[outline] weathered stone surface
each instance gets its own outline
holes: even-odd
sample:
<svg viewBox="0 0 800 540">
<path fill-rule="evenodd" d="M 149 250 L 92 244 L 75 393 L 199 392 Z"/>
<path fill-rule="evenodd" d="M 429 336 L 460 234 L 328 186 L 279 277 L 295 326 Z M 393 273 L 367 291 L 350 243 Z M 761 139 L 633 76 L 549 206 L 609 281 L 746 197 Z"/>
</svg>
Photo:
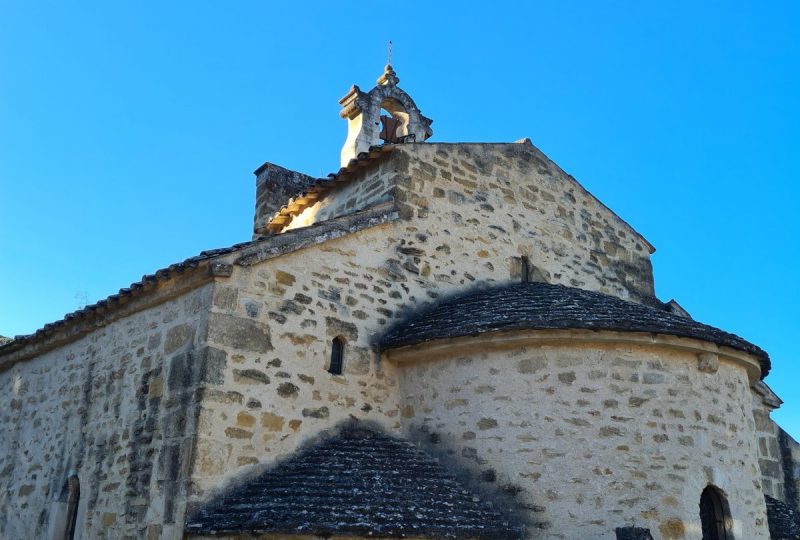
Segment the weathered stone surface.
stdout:
<svg viewBox="0 0 800 540">
<path fill-rule="evenodd" d="M 225 362 L 225 352 L 206 350 L 197 342 L 203 331 L 204 314 L 212 304 L 212 286 L 205 286 L 96 329 L 91 333 L 0 374 L 0 489 L 5 495 L 0 513 L 0 538 L 51 538 L 56 532 L 50 527 L 58 523 L 64 481 L 71 474 L 78 474 L 84 513 L 77 521 L 76 538 L 144 537 L 180 512 L 187 495 L 182 483 L 188 481 L 189 468 L 188 441 L 194 437 L 198 411 L 191 398 L 204 379 L 219 381 Z M 205 470 L 221 471 L 222 461 L 212 462 L 205 444 L 198 446 L 199 457 Z M 148 514 L 160 523 L 146 523 Z"/>
<path fill-rule="evenodd" d="M 426 449 L 444 445 L 443 459 L 454 461 L 484 486 L 498 485 L 490 496 L 499 501 L 509 492 L 498 487 L 517 479 L 523 489 L 502 504 L 523 511 L 528 523 L 541 520 L 542 511 L 547 514 L 550 526 L 531 538 L 604 538 L 614 534 L 613 522 L 635 522 L 640 529 L 653 531 L 656 538 L 690 538 L 700 528 L 698 506 L 701 492 L 710 483 L 725 491 L 732 515 L 741 517 L 739 537 L 767 539 L 752 415 L 746 410 L 729 408 L 729 403 L 747 403 L 750 399 L 750 383 L 744 370 L 729 363 L 721 364 L 711 380 L 697 373 L 697 357 L 691 352 L 644 346 L 617 347 L 606 343 L 574 343 L 510 349 L 475 346 L 473 350 L 448 354 L 447 348 L 423 362 L 404 364 L 400 395 L 425 414 L 401 419 L 407 432 L 419 434 L 418 440 Z M 434 430 L 440 442 L 434 445 L 426 440 Z M 492 382 L 492 392 L 485 391 L 487 380 Z M 455 399 L 468 404 L 453 407 Z M 559 371 L 559 366 L 569 366 L 569 371 Z"/>
<path fill-rule="evenodd" d="M 712 353 L 699 353 L 698 356 L 698 370 L 705 373 L 716 373 L 719 368 L 719 355 Z"/>
<path fill-rule="evenodd" d="M 328 418 L 330 415 L 328 407 L 321 407 L 319 408 L 304 408 L 302 411 L 302 415 L 305 417 L 316 418 L 320 419 L 324 418 Z"/>
<path fill-rule="evenodd" d="M 234 369 L 233 372 L 235 382 L 240 382 L 246 384 L 270 384 L 270 379 L 268 375 L 262 371 L 255 369 L 242 369 L 244 370 Z"/>
<path fill-rule="evenodd" d="M 261 414 L 261 425 L 269 431 L 276 432 L 282 431 L 285 419 L 284 417 L 268 412 L 266 412 Z"/>
<path fill-rule="evenodd" d="M 331 337 L 344 336 L 349 341 L 356 341 L 358 337 L 358 330 L 355 324 L 340 320 L 334 317 L 326 317 L 325 322 L 327 330 L 327 335 Z"/>
<path fill-rule="evenodd" d="M 220 313 L 212 313 L 210 317 L 208 337 L 210 342 L 235 349 L 264 353 L 271 351 L 273 347 L 271 342 L 269 325 L 252 320 Z"/>
<path fill-rule="evenodd" d="M 229 427 L 225 429 L 225 433 L 227 437 L 238 439 L 248 439 L 252 438 L 253 434 L 252 432 L 247 430 L 235 427 Z"/>
<path fill-rule="evenodd" d="M 194 336 L 194 329 L 189 323 L 174 326 L 167 331 L 164 346 L 164 354 L 170 354 L 181 347 L 191 345 L 191 342 Z"/>
<path fill-rule="evenodd" d="M 278 395 L 282 397 L 296 397 L 299 392 L 299 388 L 292 383 L 288 382 L 284 382 L 279 385 L 277 389 Z"/>
</svg>

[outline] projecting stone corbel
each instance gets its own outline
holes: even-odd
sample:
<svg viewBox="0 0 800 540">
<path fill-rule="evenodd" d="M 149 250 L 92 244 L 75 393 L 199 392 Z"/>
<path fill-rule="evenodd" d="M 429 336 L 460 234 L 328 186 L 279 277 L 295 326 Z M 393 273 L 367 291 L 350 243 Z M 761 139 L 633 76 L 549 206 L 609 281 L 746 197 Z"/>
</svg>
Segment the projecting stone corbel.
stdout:
<svg viewBox="0 0 800 540">
<path fill-rule="evenodd" d="M 697 354 L 698 360 L 698 370 L 702 372 L 712 374 L 717 372 L 719 367 L 719 355 L 715 353 L 704 352 Z"/>
<path fill-rule="evenodd" d="M 208 271 L 210 276 L 217 277 L 231 277 L 233 270 L 233 266 L 234 265 L 220 262 L 214 262 L 208 265 Z"/>
</svg>

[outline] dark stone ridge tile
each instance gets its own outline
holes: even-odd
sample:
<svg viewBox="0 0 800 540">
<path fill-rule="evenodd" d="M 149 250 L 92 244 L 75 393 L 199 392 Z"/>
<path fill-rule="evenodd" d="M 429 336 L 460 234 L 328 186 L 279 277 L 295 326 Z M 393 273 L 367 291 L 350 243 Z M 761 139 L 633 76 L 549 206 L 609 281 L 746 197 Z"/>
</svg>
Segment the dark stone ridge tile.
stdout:
<svg viewBox="0 0 800 540">
<path fill-rule="evenodd" d="M 613 296 L 571 287 L 537 282 L 525 282 L 496 288 L 482 289 L 447 299 L 432 309 L 416 314 L 389 330 L 381 340 L 380 345 L 383 350 L 422 343 L 439 339 L 478 335 L 491 332 L 530 329 L 585 329 L 657 333 L 702 340 L 729 347 L 752 354 L 761 360 L 763 379 L 770 370 L 769 356 L 764 350 L 738 336 L 663 309 L 623 300 Z"/>
<path fill-rule="evenodd" d="M 210 501 L 187 520 L 185 531 L 194 534 L 243 533 L 265 533 L 304 534 L 324 536 L 341 535 L 391 537 L 419 537 L 439 539 L 515 540 L 523 537 L 523 526 L 508 523 L 502 515 L 466 489 L 436 461 L 409 442 L 391 437 L 363 427 L 349 426 L 333 437 L 299 452 L 288 460 Z"/>
</svg>

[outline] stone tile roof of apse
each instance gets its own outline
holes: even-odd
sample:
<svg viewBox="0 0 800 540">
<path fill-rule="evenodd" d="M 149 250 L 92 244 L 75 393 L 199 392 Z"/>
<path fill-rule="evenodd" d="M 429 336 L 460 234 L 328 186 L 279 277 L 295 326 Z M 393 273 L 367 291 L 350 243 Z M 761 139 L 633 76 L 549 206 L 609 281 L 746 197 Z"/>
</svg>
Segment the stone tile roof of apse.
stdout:
<svg viewBox="0 0 800 540">
<path fill-rule="evenodd" d="M 769 496 L 765 496 L 770 537 L 776 539 L 788 539 L 795 540 L 800 539 L 800 518 L 797 513 L 790 505 Z"/>
<path fill-rule="evenodd" d="M 352 181 L 357 172 L 365 166 L 373 164 L 392 149 L 394 144 L 371 146 L 369 151 L 360 153 L 356 158 L 351 160 L 347 165 L 342 167 L 336 172 L 329 174 L 326 179 L 320 179 L 300 193 L 290 199 L 269 221 L 266 226 L 268 230 L 274 233 L 278 232 L 291 223 L 292 219 L 308 207 L 312 206 L 333 188 L 346 184 Z M 254 172 L 258 175 L 264 165 Z"/>
<path fill-rule="evenodd" d="M 769 356 L 764 350 L 738 336 L 661 309 L 623 300 L 613 296 L 571 287 L 537 282 L 530 282 L 480 290 L 443 300 L 440 304 L 425 312 L 411 315 L 407 320 L 392 328 L 382 337 L 380 345 L 383 350 L 418 344 L 439 339 L 470 336 L 492 332 L 531 329 L 586 329 L 656 333 L 697 339 L 729 347 L 749 353 L 760 359 L 763 379 L 770 369 Z"/>
<path fill-rule="evenodd" d="M 509 524 L 500 513 L 468 491 L 436 461 L 410 443 L 361 427 L 348 427 L 336 436 L 297 453 L 287 461 L 234 488 L 201 508 L 186 521 L 185 532 L 198 534 L 241 533 L 267 533 L 368 536 L 402 538 L 507 540 L 522 538 L 522 526 Z"/>
</svg>

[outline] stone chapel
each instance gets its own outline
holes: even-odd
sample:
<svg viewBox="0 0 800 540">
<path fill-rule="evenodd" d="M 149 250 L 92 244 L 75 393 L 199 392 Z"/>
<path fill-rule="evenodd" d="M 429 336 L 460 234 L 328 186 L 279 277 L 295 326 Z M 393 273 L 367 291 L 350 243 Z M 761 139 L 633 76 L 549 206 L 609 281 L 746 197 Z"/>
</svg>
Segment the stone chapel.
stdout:
<svg viewBox="0 0 800 540">
<path fill-rule="evenodd" d="M 694 320 L 676 301 L 655 298 L 650 242 L 525 139 L 510 143 L 433 143 L 431 125 L 388 67 L 367 93 L 354 85 L 340 103 L 348 128 L 339 170 L 322 180 L 269 163 L 257 168 L 253 239 L 227 248 L 211 250 L 148 275 L 110 297 L 0 345 L 0 537 L 10 539 L 397 539 L 431 540 L 620 539 L 755 540 L 799 538 L 798 503 L 800 448 L 768 415 L 782 403 L 763 381 L 771 366 L 767 352 L 740 337 Z"/>
</svg>

